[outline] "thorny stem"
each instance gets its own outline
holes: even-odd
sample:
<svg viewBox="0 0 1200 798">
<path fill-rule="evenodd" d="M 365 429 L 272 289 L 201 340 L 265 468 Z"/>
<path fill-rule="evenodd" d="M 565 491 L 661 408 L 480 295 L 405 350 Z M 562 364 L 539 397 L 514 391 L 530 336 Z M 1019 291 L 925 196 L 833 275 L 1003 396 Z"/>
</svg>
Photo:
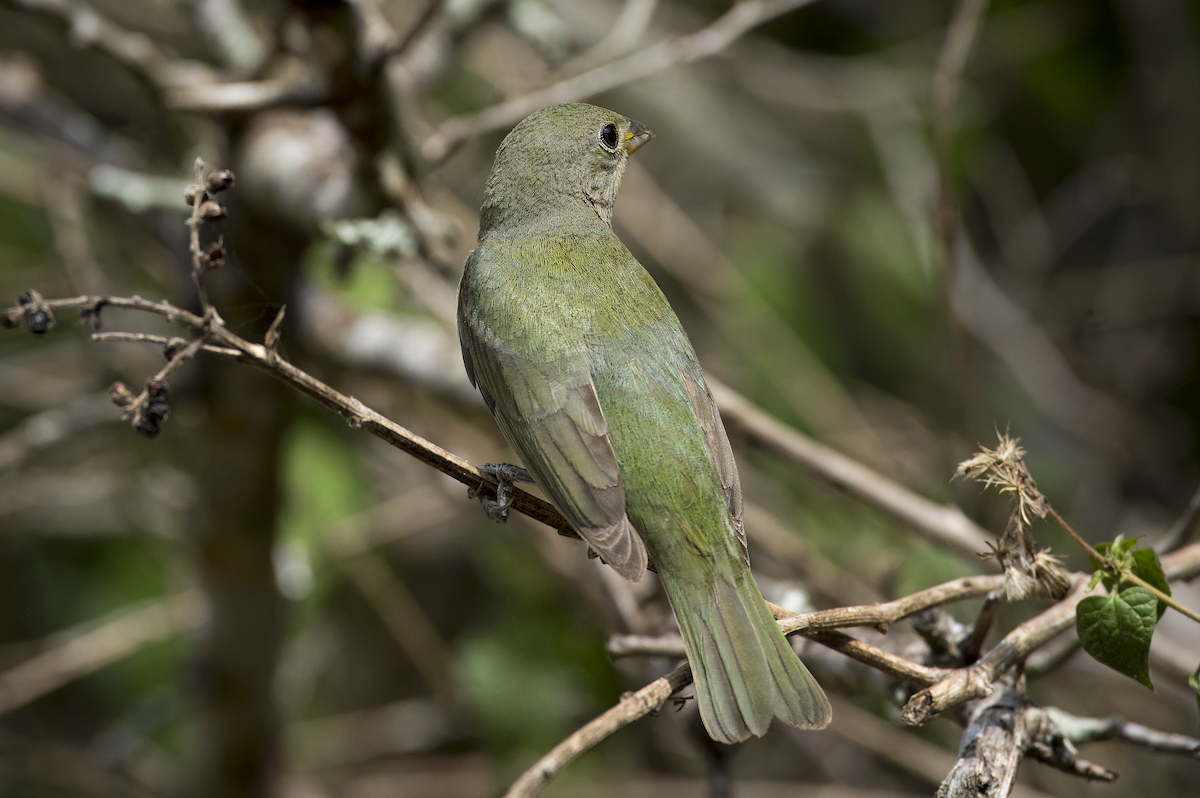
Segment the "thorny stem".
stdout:
<svg viewBox="0 0 1200 798">
<path fill-rule="evenodd" d="M 1111 575 L 1117 576 L 1149 591 L 1159 600 L 1200 624 L 1200 615 L 1138 576 L 1129 569 L 1118 566 L 1111 558 L 1101 554 L 1081 537 L 1062 517 L 1053 506 L 1047 505 L 1049 512 L 1064 530 L 1078 543 L 1083 547 L 1094 560 L 1100 563 L 1102 568 Z"/>
</svg>

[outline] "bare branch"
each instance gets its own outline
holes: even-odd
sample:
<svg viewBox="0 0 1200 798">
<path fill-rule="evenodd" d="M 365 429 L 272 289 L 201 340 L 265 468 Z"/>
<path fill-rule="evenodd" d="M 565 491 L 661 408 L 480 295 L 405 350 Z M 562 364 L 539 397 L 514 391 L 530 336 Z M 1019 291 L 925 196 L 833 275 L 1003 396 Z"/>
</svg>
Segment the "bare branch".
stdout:
<svg viewBox="0 0 1200 798">
<path fill-rule="evenodd" d="M 394 574 L 384 560 L 373 552 L 367 551 L 345 556 L 334 556 L 334 561 L 382 619 L 392 638 L 403 650 L 432 692 L 440 698 L 451 701 L 455 692 L 452 676 L 454 657 L 448 645 L 405 584 Z"/>
<path fill-rule="evenodd" d="M 1056 708 L 1048 707 L 1044 711 L 1065 737 L 1073 743 L 1080 743 L 1102 740 L 1121 740 L 1159 752 L 1183 754 L 1200 759 L 1200 739 L 1184 735 L 1156 730 L 1137 723 L 1130 722 L 1119 716 L 1111 716 L 1103 719 L 1078 717 Z"/>
<path fill-rule="evenodd" d="M 203 32 L 228 68 L 237 74 L 250 75 L 260 69 L 270 55 L 269 45 L 258 33 L 251 18 L 240 0 L 199 0 L 194 4 L 196 25 Z"/>
<path fill-rule="evenodd" d="M 362 67 L 372 66 L 389 53 L 394 51 L 400 45 L 400 36 L 384 15 L 380 6 L 380 0 L 349 0 L 348 4 L 353 12 L 355 20 L 358 60 Z"/>
<path fill-rule="evenodd" d="M 1011 681 L 1004 690 L 977 704 L 972 710 L 961 742 L 959 759 L 938 790 L 938 798 L 1005 798 L 1014 792 L 1016 776 L 1022 759 L 1029 754 L 1050 765 L 1087 779 L 1114 781 L 1117 774 L 1079 758 L 1074 747 L 1048 718 L 1046 711 L 1029 704 L 1022 694 L 1019 681 Z"/>
<path fill-rule="evenodd" d="M 151 643 L 171 637 L 181 630 L 198 628 L 207 618 L 207 607 L 198 592 L 186 591 L 173 597 L 123 610 L 115 617 L 99 625 L 86 624 L 85 628 L 63 632 L 53 638 L 50 649 L 0 674 L 0 715 L 13 711 L 66 684 L 120 660 Z"/>
<path fill-rule="evenodd" d="M 29 417 L 16 426 L 0 436 L 0 472 L 13 468 L 28 456 L 39 449 L 52 445 L 84 430 L 113 421 L 112 404 L 108 396 L 104 394 L 84 397 L 66 407 L 53 408 Z"/>
<path fill-rule="evenodd" d="M 168 107 L 182 111 L 200 112 L 251 111 L 287 104 L 306 104 L 318 102 L 327 94 L 328 87 L 322 76 L 308 65 L 297 60 L 292 62 L 275 77 L 262 80 L 188 84 L 167 87 L 165 102 Z"/>
<path fill-rule="evenodd" d="M 718 404 L 723 420 L 751 436 L 755 442 L 770 449 L 837 488 L 899 519 L 927 537 L 971 557 L 988 549 L 994 538 L 971 520 L 957 507 L 937 504 L 912 492 L 877 472 L 781 423 L 707 373 L 706 379 Z"/>
<path fill-rule="evenodd" d="M 131 69 L 152 85 L 161 88 L 174 60 L 173 56 L 163 51 L 146 35 L 124 29 L 96 11 L 82 0 L 12 0 L 17 7 L 57 17 L 67 24 L 70 37 L 74 45 L 95 47 Z"/>
<path fill-rule="evenodd" d="M 1062 631 L 1074 625 L 1076 605 L 1086 594 L 1087 578 L 1078 574 L 1074 576 L 1074 588 L 1067 597 L 1036 617 L 1020 625 L 975 664 L 955 671 L 938 683 L 912 696 L 903 709 L 902 716 L 908 724 L 919 725 L 948 708 L 970 700 L 991 695 L 993 682 L 1004 672 Z"/>
<path fill-rule="evenodd" d="M 1192 496 L 1185 510 L 1156 548 L 1160 554 L 1171 552 L 1187 544 L 1196 530 L 1200 525 L 1200 487 Z"/>
<path fill-rule="evenodd" d="M 918 725 L 953 706 L 992 694 L 992 683 L 1002 674 L 1060 633 L 1074 626 L 1076 607 L 1086 594 L 1087 578 L 1084 574 L 1073 574 L 1073 592 L 1044 612 L 1017 627 L 975 664 L 952 672 L 944 679 L 910 698 L 901 715 L 907 723 Z M 1162 558 L 1162 565 L 1166 578 L 1171 581 L 1189 578 L 1200 570 L 1200 544 L 1192 544 Z"/>
<path fill-rule="evenodd" d="M 475 136 L 511 125 L 537 109 L 554 104 L 584 99 L 675 66 L 691 63 L 717 54 L 754 27 L 812 2 L 812 0 L 742 0 L 707 27 L 694 33 L 667 40 L 590 71 L 475 113 L 448 119 L 421 147 L 422 156 L 431 161 L 440 161 L 460 143 Z"/>
<path fill-rule="evenodd" d="M 893 601 L 864 606 L 838 608 L 800 613 L 793 613 L 777 605 L 770 605 L 785 636 L 798 633 L 823 643 L 814 632 L 841 628 L 870 626 L 885 632 L 888 626 L 914 614 L 950 603 L 987 596 L 1003 586 L 1004 578 L 1001 574 L 960 578 Z M 612 656 L 649 655 L 661 655 L 674 656 L 683 651 L 681 639 L 674 636 L 665 638 L 630 635 L 613 635 L 606 647 Z"/>
<path fill-rule="evenodd" d="M 985 597 L 1003 586 L 1005 578 L 1001 575 L 963 577 L 892 601 L 866 606 L 829 609 L 789 615 L 780 625 L 786 634 L 813 629 L 828 629 L 861 626 L 874 626 L 885 632 L 887 626 L 922 611 L 959 601 Z"/>
<path fill-rule="evenodd" d="M 1078 437 L 1110 450 L 1122 448 L 1136 423 L 1127 411 L 1107 395 L 1081 381 L 1057 346 L 1028 313 L 999 287 L 988 273 L 964 230 L 957 223 L 947 246 L 955 267 L 950 292 L 951 309 L 960 324 L 988 348 L 1005 365 L 1033 402 L 1049 419 Z"/>
<path fill-rule="evenodd" d="M 162 798 L 166 793 L 149 785 L 125 772 L 125 768 L 108 753 L 102 753 L 92 748 L 28 738 L 0 731 L 0 773 L 5 779 L 22 780 L 53 786 L 57 792 L 63 789 L 75 795 L 122 796 L 126 798 Z"/>
<path fill-rule="evenodd" d="M 581 755 L 620 729 L 639 719 L 660 709 L 673 694 L 692 681 L 690 665 L 685 664 L 634 693 L 625 695 L 617 705 L 586 724 L 540 759 L 515 782 L 505 794 L 505 798 L 530 798 L 537 795 L 555 775 Z"/>
<path fill-rule="evenodd" d="M 487 494 L 494 497 L 498 484 L 494 477 L 481 472 L 473 465 L 386 418 L 352 397 L 344 395 L 278 356 L 263 345 L 251 343 L 220 325 L 214 328 L 203 348 L 210 353 L 235 360 L 269 374 L 342 416 L 351 427 L 363 429 L 469 487 L 485 485 Z M 153 313 L 197 331 L 205 330 L 205 322 L 201 317 L 166 302 L 153 302 L 137 297 L 82 296 L 67 299 L 45 300 L 46 306 L 57 309 L 67 308 L 92 309 L 97 307 L 134 309 Z M 566 519 L 549 503 L 517 488 L 513 488 L 513 509 L 550 526 L 566 537 L 579 538 Z M 162 342 L 158 336 L 152 342 Z"/>
<path fill-rule="evenodd" d="M 958 4 L 947 31 L 934 76 L 932 117 L 934 146 L 941 162 L 940 172 L 945 176 L 948 171 L 944 160 L 948 153 L 950 132 L 953 126 L 953 116 L 961 85 L 963 72 L 978 35 L 988 4 L 988 0 L 962 0 Z"/>
</svg>

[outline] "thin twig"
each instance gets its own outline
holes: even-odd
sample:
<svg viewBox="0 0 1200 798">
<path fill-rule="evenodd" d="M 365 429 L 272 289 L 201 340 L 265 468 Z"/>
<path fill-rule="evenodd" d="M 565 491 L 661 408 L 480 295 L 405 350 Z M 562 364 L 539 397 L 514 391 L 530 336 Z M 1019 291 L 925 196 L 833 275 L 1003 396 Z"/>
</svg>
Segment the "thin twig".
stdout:
<svg viewBox="0 0 1200 798">
<path fill-rule="evenodd" d="M 113 618 L 97 626 L 88 623 L 82 630 L 69 630 L 56 636 L 47 650 L 0 674 L 0 715 L 13 711 L 62 686 L 120 660 L 149 644 L 172 636 L 181 630 L 197 628 L 204 622 L 207 612 L 203 599 L 196 591 L 186 591 L 173 597 L 123 610 Z"/>
<path fill-rule="evenodd" d="M 836 608 L 789 615 L 780 625 L 785 634 L 810 630 L 870 626 L 886 631 L 887 626 L 922 611 L 954 602 L 985 597 L 1003 586 L 1004 575 L 988 575 L 959 578 L 892 601 L 865 606 Z"/>
<path fill-rule="evenodd" d="M 460 143 L 475 136 L 511 125 L 535 110 L 549 105 L 584 99 L 675 66 L 691 63 L 717 54 L 751 29 L 767 21 L 808 4 L 814 0 L 742 0 L 703 30 L 664 41 L 587 72 L 475 113 L 451 118 L 445 122 L 422 144 L 421 153 L 427 160 L 436 162 L 444 158 Z"/>
<path fill-rule="evenodd" d="M 1077 605 L 1086 595 L 1087 575 L 1073 574 L 1074 588 L 1068 596 L 1045 611 L 1014 629 L 997 645 L 975 664 L 953 671 L 944 679 L 911 697 L 901 713 L 907 723 L 918 725 L 948 708 L 992 694 L 992 683 L 1002 674 L 1063 631 L 1074 626 Z M 1161 559 L 1165 577 L 1171 581 L 1190 577 L 1200 565 L 1200 544 L 1193 544 Z"/>
<path fill-rule="evenodd" d="M 381 618 L 393 639 L 404 651 L 433 694 L 450 702 L 454 701 L 455 687 L 452 672 L 454 657 L 449 647 L 409 589 L 392 571 L 386 562 L 374 552 L 366 551 L 343 557 L 335 556 L 334 561 Z"/>
<path fill-rule="evenodd" d="M 132 70 L 153 87 L 162 88 L 172 73 L 175 59 L 156 45 L 152 39 L 144 34 L 128 30 L 116 24 L 81 0 L 12 0 L 17 7 L 53 16 L 66 23 L 72 43 L 79 47 L 90 46 L 100 50 Z"/>
<path fill-rule="evenodd" d="M 958 507 L 937 504 L 913 492 L 862 464 L 776 420 L 709 374 L 706 379 L 717 403 L 723 420 L 752 437 L 755 442 L 784 457 L 837 488 L 845 491 L 855 498 L 886 512 L 933 540 L 973 558 L 994 543 L 994 537 L 972 521 Z"/>
<path fill-rule="evenodd" d="M 1162 554 L 1171 552 L 1187 544 L 1197 528 L 1200 527 L 1200 487 L 1192 496 L 1185 510 L 1156 548 Z"/>
<path fill-rule="evenodd" d="M 100 343 L 144 343 L 157 344 L 165 347 L 180 348 L 190 343 L 185 339 L 178 337 L 144 333 L 112 332 L 92 333 L 91 340 Z M 238 350 L 205 343 L 200 350 L 229 358 L 237 358 L 242 355 Z"/>
<path fill-rule="evenodd" d="M 1048 512 L 1059 524 L 1089 555 L 1093 559 L 1098 562 L 1104 563 L 1106 558 L 1101 554 L 1078 534 L 1062 517 L 1053 506 L 1047 505 Z"/>
<path fill-rule="evenodd" d="M 934 77 L 932 120 L 934 147 L 940 163 L 940 171 L 944 180 L 949 172 L 946 161 L 948 157 L 950 135 L 953 125 L 954 112 L 961 86 L 963 72 L 975 43 L 989 0 L 961 0 L 957 6 L 940 53 Z"/>
<path fill-rule="evenodd" d="M 800 634 L 823 643 L 815 634 L 820 631 L 854 627 L 872 627 L 885 632 L 888 626 L 920 612 L 954 602 L 984 597 L 1003 586 L 1004 575 L 987 575 L 961 578 L 926 589 L 897 600 L 869 605 L 793 613 L 775 604 L 770 605 L 785 635 Z M 677 656 L 684 651 L 682 639 L 677 636 L 653 637 L 634 635 L 612 635 L 607 646 L 608 653 L 615 657 L 638 655 L 656 655 Z M 832 647 L 839 647 L 843 643 L 838 642 Z M 824 638 L 832 642 L 835 638 Z"/>
<path fill-rule="evenodd" d="M 902 711 L 902 718 L 911 725 L 921 725 L 933 716 L 953 706 L 992 694 L 992 684 L 999 676 L 1056 635 L 1075 624 L 1075 607 L 1086 594 L 1087 579 L 1082 575 L 1075 575 L 1073 591 L 1067 597 L 1036 617 L 1020 625 L 1002 639 L 1000 643 L 973 665 L 953 671 L 944 679 L 911 697 Z"/>
<path fill-rule="evenodd" d="M 67 406 L 49 409 L 26 418 L 19 424 L 0 435 L 0 472 L 11 469 L 35 451 L 49 446 L 90 428 L 113 421 L 112 404 L 108 394 L 85 396 Z"/>
<path fill-rule="evenodd" d="M 1092 558 L 1101 564 L 1105 570 L 1137 585 L 1151 592 L 1156 598 L 1192 620 L 1200 623 L 1200 615 L 1161 590 L 1155 586 L 1147 582 L 1129 569 L 1116 566 L 1109 558 L 1102 555 L 1079 536 L 1077 532 L 1070 526 L 1052 506 L 1048 506 L 1049 513 L 1070 536 L 1087 551 Z"/>
<path fill-rule="evenodd" d="M 205 351 L 254 367 L 278 379 L 343 417 L 351 427 L 363 429 L 469 487 L 485 485 L 487 495 L 494 497 L 497 484 L 495 477 L 479 471 L 474 465 L 384 417 L 354 398 L 344 395 L 283 359 L 263 345 L 251 343 L 222 326 L 214 328 L 207 343 L 203 344 Z M 98 306 L 139 310 L 153 313 L 201 332 L 206 324 L 201 317 L 166 302 L 153 302 L 137 297 L 80 296 L 66 299 L 46 300 L 45 305 L 58 309 L 68 308 L 89 309 Z M 549 503 L 518 488 L 513 488 L 513 509 L 550 526 L 563 536 L 579 538 L 567 520 Z"/>
<path fill-rule="evenodd" d="M 1165 753 L 1184 754 L 1200 759 L 1200 739 L 1181 734 L 1160 731 L 1126 720 L 1120 716 L 1112 716 L 1105 718 L 1088 718 L 1078 717 L 1059 709 L 1050 707 L 1044 710 L 1067 739 L 1075 743 L 1105 740 L 1121 740 L 1153 750 Z"/>
<path fill-rule="evenodd" d="M 660 709 L 672 695 L 692 681 L 690 665 L 684 664 L 636 692 L 622 697 L 618 704 L 586 724 L 555 747 L 518 778 L 505 794 L 505 798 L 530 798 L 537 795 L 554 776 L 581 755 L 620 729 L 639 719 Z"/>
</svg>

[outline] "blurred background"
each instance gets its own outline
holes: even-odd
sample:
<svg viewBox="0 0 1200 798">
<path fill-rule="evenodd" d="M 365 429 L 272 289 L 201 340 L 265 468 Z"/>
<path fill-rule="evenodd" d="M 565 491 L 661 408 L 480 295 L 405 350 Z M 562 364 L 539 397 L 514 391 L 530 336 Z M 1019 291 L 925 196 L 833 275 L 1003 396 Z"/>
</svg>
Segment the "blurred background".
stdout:
<svg viewBox="0 0 1200 798">
<path fill-rule="evenodd" d="M 647 123 L 658 136 L 631 161 L 616 208 L 616 232 L 667 291 L 709 372 L 781 419 L 935 501 L 956 504 L 997 535 L 1007 522 L 1007 501 L 952 478 L 956 464 L 1002 431 L 1021 438 L 1040 488 L 1088 540 L 1165 537 L 1200 482 L 1200 7 L 1180 0 L 998 0 L 984 4 L 957 94 L 941 52 L 959 5 L 943 0 L 744 3 L 755 23 L 716 53 L 695 36 L 731 8 L 714 0 L 7 0 L 0 2 L 0 296 L 138 295 L 198 307 L 189 272 L 183 195 L 196 156 L 238 175 L 222 223 L 228 262 L 212 279 L 215 301 L 232 330 L 256 341 L 286 303 L 282 355 L 323 380 L 472 463 L 514 460 L 463 372 L 453 323 L 455 282 L 475 239 L 480 192 L 499 140 L 525 112 L 502 104 L 558 83 L 552 102 L 583 98 Z M 0 794 L 7 796 L 491 796 L 581 723 L 678 664 L 665 658 L 609 658 L 610 633 L 666 634 L 674 624 L 654 578 L 631 588 L 586 555 L 586 547 L 520 517 L 493 525 L 462 487 L 252 370 L 201 356 L 171 376 L 171 416 L 155 441 L 135 435 L 106 396 L 113 380 L 137 388 L 164 363 L 156 346 L 93 342 L 72 311 L 42 338 L 19 329 L 0 334 Z M 835 699 L 835 724 L 825 733 L 772 732 L 731 752 L 704 747 L 692 710 L 668 708 L 618 733 L 564 772 L 546 795 L 704 796 L 712 772 L 733 774 L 738 796 L 930 795 L 953 764 L 961 728 L 946 718 L 912 730 L 899 723 L 896 686 L 809 644 L 804 655 Z M 746 495 L 752 561 L 767 597 L 799 610 L 890 599 L 991 566 L 969 552 L 952 551 L 813 479 L 730 429 Z M 1168 612 L 1154 640 L 1154 693 L 1077 653 L 1029 678 L 1031 698 L 1078 715 L 1120 715 L 1165 731 L 1197 734 L 1197 705 L 1185 682 L 1200 658 L 1197 627 Z M 1116 785 L 1090 785 L 1033 762 L 1021 768 L 1024 795 L 1170 796 L 1195 794 L 1200 762 L 1096 742 L 1082 755 L 1122 773 Z M 157 317 L 108 309 L 102 329 L 181 334 Z M 1040 523 L 1034 533 L 1077 571 L 1087 560 L 1057 529 Z M 1032 600 L 1002 607 L 996 636 L 1048 605 Z M 903 623 L 876 641 L 922 643 Z M 977 601 L 948 608 L 962 623 L 974 620 Z M 1178 583 L 1175 595 L 1196 608 L 1200 590 Z M 960 218 L 952 267 L 943 241 Z M 957 97 L 950 114 L 934 115 L 938 96 Z"/>
</svg>

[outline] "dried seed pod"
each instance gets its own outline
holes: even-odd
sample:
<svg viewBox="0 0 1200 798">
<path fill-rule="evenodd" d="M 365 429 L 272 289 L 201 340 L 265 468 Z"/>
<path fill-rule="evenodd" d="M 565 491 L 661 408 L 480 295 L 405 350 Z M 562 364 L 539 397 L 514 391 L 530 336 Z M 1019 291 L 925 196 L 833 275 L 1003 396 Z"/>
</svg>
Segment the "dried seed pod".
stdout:
<svg viewBox="0 0 1200 798">
<path fill-rule="evenodd" d="M 158 422 L 165 420 L 169 414 L 169 407 L 165 402 L 157 401 L 153 401 L 148 404 L 144 413 L 145 416 Z"/>
<path fill-rule="evenodd" d="M 27 291 L 18 297 L 16 301 L 17 306 L 27 307 L 35 303 L 33 292 Z"/>
<path fill-rule="evenodd" d="M 227 209 L 213 200 L 205 200 L 200 207 L 199 215 L 205 221 L 211 222 L 219 220 L 223 218 L 227 215 Z"/>
<path fill-rule="evenodd" d="M 153 439 L 159 434 L 160 430 L 159 424 L 160 419 L 144 416 L 139 416 L 134 426 L 135 431 L 149 439 Z"/>
<path fill-rule="evenodd" d="M 189 206 L 194 206 L 197 200 L 203 201 L 207 196 L 204 190 L 199 185 L 191 184 L 185 190 L 185 200 Z"/>
<path fill-rule="evenodd" d="M 124 383 L 118 381 L 113 383 L 109 388 L 108 392 L 114 404 L 120 407 L 126 407 L 134 401 L 134 397 L 132 393 Z"/>
<path fill-rule="evenodd" d="M 207 246 L 203 253 L 204 256 L 211 268 L 217 268 L 224 264 L 225 250 L 222 242 L 218 241 L 214 241 Z"/>
<path fill-rule="evenodd" d="M 147 394 L 151 401 L 162 402 L 166 402 L 169 397 L 169 385 L 167 381 L 163 379 L 149 379 L 146 384 L 146 388 Z"/>
<path fill-rule="evenodd" d="M 36 335 L 43 335 L 54 326 L 54 318 L 47 310 L 39 309 L 28 315 L 28 325 L 31 332 Z"/>
<path fill-rule="evenodd" d="M 207 191 L 214 194 L 227 189 L 232 188 L 235 184 L 235 178 L 234 173 L 230 170 L 225 169 L 212 172 L 206 177 L 206 185 Z"/>
<path fill-rule="evenodd" d="M 14 329 L 19 325 L 23 315 L 18 308 L 14 306 L 0 314 L 0 327 L 7 329 Z"/>
</svg>

